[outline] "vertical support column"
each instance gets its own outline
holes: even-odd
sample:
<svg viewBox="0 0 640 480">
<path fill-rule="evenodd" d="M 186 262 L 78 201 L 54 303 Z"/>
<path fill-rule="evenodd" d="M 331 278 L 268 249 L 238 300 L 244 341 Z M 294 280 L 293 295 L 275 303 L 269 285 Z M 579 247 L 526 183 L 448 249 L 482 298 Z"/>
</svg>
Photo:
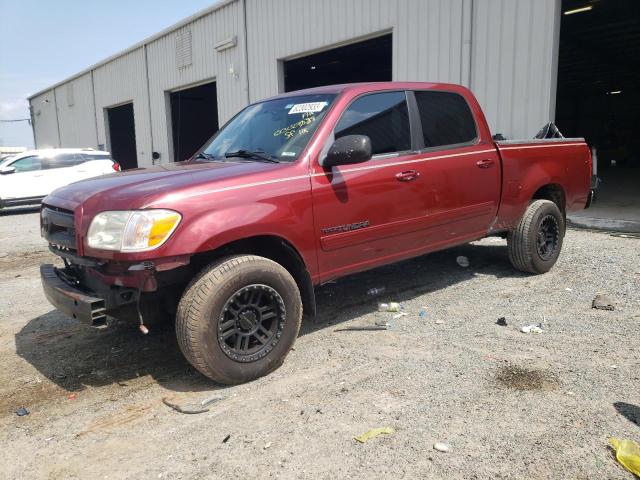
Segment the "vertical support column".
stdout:
<svg viewBox="0 0 640 480">
<path fill-rule="evenodd" d="M 56 146 L 61 147 L 61 138 L 59 122 L 58 108 L 57 101 L 56 89 L 55 87 L 53 88 L 54 106 L 56 123 L 58 144 L 59 145 Z"/>
<path fill-rule="evenodd" d="M 473 24 L 474 4 L 474 0 L 463 0 L 462 13 L 462 26 L 461 30 L 462 34 L 461 78 L 460 83 L 468 88 L 471 88 L 472 62 L 473 57 L 472 52 Z"/>
<path fill-rule="evenodd" d="M 243 12 L 242 11 L 243 18 L 242 29 L 243 27 L 244 55 L 244 62 L 245 66 L 244 71 L 244 79 L 246 95 L 246 101 L 248 106 L 251 102 L 250 90 L 249 75 L 249 70 L 248 47 L 248 39 L 247 16 L 247 11 L 246 0 L 242 0 L 242 4 Z"/>
<path fill-rule="evenodd" d="M 94 70 L 91 70 L 90 74 L 92 93 L 92 102 L 94 117 L 95 126 L 96 144 L 96 148 L 99 148 L 98 125 L 96 105 L 95 89 L 94 78 Z"/>
<path fill-rule="evenodd" d="M 562 14 L 561 0 L 554 0 L 555 3 L 554 8 L 552 56 L 551 80 L 551 86 L 549 112 L 549 121 L 555 121 L 556 103 L 558 79 L 560 36 Z"/>
<path fill-rule="evenodd" d="M 153 128 L 152 117 L 151 104 L 150 89 L 149 76 L 148 63 L 147 48 L 147 44 L 144 44 L 143 47 L 144 56 L 145 76 L 145 83 L 147 102 L 147 108 L 149 124 L 150 146 L 151 151 L 150 154 L 152 165 L 155 165 L 156 161 L 153 157 L 155 149 L 154 150 Z M 142 160 L 138 163 L 142 163 Z M 160 161 L 157 163 L 161 163 Z"/>
</svg>

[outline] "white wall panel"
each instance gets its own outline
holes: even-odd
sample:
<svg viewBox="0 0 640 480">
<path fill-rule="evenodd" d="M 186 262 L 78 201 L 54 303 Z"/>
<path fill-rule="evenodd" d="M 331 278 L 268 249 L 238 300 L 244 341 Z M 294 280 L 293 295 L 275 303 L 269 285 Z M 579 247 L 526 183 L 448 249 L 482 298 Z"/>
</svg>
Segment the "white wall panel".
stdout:
<svg viewBox="0 0 640 480">
<path fill-rule="evenodd" d="M 171 145 L 171 131 L 169 105 L 167 98 L 169 92 L 207 81 L 216 81 L 218 104 L 218 115 L 220 126 L 224 123 L 247 103 L 244 57 L 243 13 L 242 2 L 235 2 L 226 5 L 148 44 L 147 53 L 152 124 L 155 150 L 161 153 L 161 163 L 173 160 Z M 191 32 L 191 59 L 189 65 L 180 67 L 177 63 L 176 49 L 178 37 L 185 38 L 183 32 L 187 30 Z M 217 43 L 233 36 L 237 36 L 237 45 L 217 53 L 214 47 Z M 236 75 L 228 73 L 232 67 Z M 179 59 L 187 54 L 181 51 Z"/>
<path fill-rule="evenodd" d="M 54 90 L 49 90 L 38 95 L 30 99 L 30 105 L 32 110 L 35 141 L 36 148 L 42 148 L 59 147 L 58 126 L 56 112 Z"/>
<path fill-rule="evenodd" d="M 149 99 L 147 89 L 144 45 L 95 69 L 93 73 L 94 82 L 99 144 L 107 145 L 107 122 L 106 109 L 115 106 L 126 103 L 133 102 L 137 158 L 139 167 L 152 165 L 152 142 L 149 109 Z"/>
<path fill-rule="evenodd" d="M 255 101 L 278 93 L 278 61 L 353 42 L 376 33 L 393 32 L 393 80 L 415 80 L 460 83 L 462 79 L 461 63 L 463 44 L 463 10 L 464 0 L 302 0 L 247 0 L 247 9 L 249 76 L 251 100 Z"/>
<path fill-rule="evenodd" d="M 55 95 L 57 104 L 61 146 L 65 147 L 96 148 L 98 144 L 96 134 L 96 124 L 95 120 L 91 74 L 87 73 L 55 88 Z"/>
<path fill-rule="evenodd" d="M 557 65 L 558 33 L 560 19 L 559 0 L 474 0 L 473 7 L 471 88 L 476 95 L 485 112 L 493 133 L 502 133 L 508 138 L 531 138 L 545 123 L 554 119 L 555 87 L 557 80 Z"/>
</svg>

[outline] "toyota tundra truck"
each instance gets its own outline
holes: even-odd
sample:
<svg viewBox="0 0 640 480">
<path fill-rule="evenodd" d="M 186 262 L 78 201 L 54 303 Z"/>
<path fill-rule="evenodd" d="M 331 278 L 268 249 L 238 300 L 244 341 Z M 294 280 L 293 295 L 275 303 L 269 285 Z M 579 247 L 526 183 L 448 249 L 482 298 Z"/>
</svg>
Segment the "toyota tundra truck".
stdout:
<svg viewBox="0 0 640 480">
<path fill-rule="evenodd" d="M 244 382 L 267 374 L 281 365 L 297 337 L 303 314 L 315 315 L 314 287 L 332 279 L 491 236 L 506 236 L 508 257 L 515 269 L 537 275 L 548 271 L 558 259 L 565 232 L 566 212 L 587 208 L 590 202 L 591 153 L 583 138 L 515 141 L 494 141 L 478 101 L 467 88 L 451 84 L 389 82 L 327 86 L 287 93 L 249 105 L 226 124 L 188 161 L 126 171 L 75 183 L 59 189 L 44 199 L 41 211 L 41 232 L 61 264 L 40 266 L 45 297 L 61 312 L 93 326 L 105 325 L 107 316 L 135 321 L 144 333 L 151 322 L 165 318 L 173 321 L 181 352 L 196 369 L 215 381 L 227 384 Z"/>
</svg>

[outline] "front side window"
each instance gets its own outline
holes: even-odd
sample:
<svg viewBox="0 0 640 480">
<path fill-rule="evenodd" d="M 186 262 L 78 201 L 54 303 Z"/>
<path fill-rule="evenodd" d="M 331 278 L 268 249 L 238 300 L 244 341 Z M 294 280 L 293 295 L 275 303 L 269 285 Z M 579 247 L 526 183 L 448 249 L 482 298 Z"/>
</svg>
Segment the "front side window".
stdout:
<svg viewBox="0 0 640 480">
<path fill-rule="evenodd" d="M 421 119 L 425 148 L 439 147 L 449 145 L 467 144 L 473 142 L 477 136 L 475 122 L 471 111 L 465 99 L 460 95 L 455 93 L 434 91 L 416 91 L 415 96 Z"/>
<path fill-rule="evenodd" d="M 406 151 L 411 149 L 411 140 L 410 125 L 405 92 L 384 92 L 365 95 L 355 100 L 343 114 L 335 129 L 335 139 L 348 135 L 367 135 L 371 141 L 373 155 Z"/>
<path fill-rule="evenodd" d="M 8 166 L 14 167 L 16 173 L 23 172 L 27 172 L 41 170 L 42 166 L 41 158 L 38 156 L 32 156 L 28 157 L 22 158 L 13 162 Z"/>
<path fill-rule="evenodd" d="M 220 131 L 203 151 L 205 155 L 221 161 L 226 157 L 234 157 L 236 152 L 257 152 L 275 161 L 291 162 L 297 159 L 304 149 L 329 109 L 336 96 L 335 94 L 313 94 L 271 100 L 248 106 Z"/>
</svg>

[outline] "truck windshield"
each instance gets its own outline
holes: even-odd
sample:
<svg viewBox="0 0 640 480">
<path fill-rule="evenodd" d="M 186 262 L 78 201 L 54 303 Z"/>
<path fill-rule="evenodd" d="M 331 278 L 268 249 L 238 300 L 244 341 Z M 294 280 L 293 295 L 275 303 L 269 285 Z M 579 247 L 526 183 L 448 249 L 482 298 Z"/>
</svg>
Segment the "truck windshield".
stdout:
<svg viewBox="0 0 640 480">
<path fill-rule="evenodd" d="M 248 106 L 220 131 L 203 151 L 200 157 L 223 160 L 227 157 L 236 157 L 248 160 L 257 160 L 269 158 L 275 161 L 288 162 L 296 160 L 304 149 L 337 95 L 333 94 L 312 94 L 271 100 Z"/>
</svg>

